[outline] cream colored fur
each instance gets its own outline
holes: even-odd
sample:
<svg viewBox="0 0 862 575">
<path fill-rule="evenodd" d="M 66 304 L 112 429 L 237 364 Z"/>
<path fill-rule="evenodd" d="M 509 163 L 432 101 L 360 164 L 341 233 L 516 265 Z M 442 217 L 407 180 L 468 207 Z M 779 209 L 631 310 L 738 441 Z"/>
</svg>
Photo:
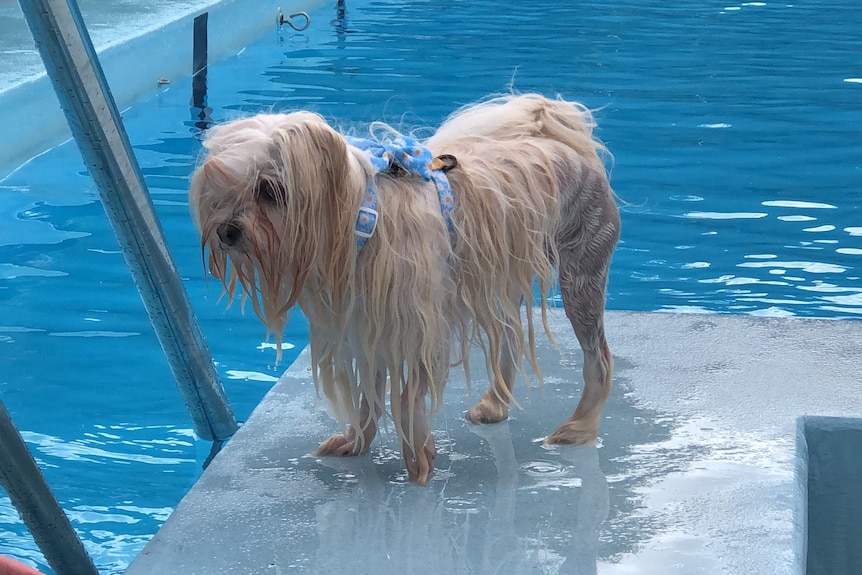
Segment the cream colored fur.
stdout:
<svg viewBox="0 0 862 575">
<path fill-rule="evenodd" d="M 466 416 L 473 423 L 490 423 L 507 418 L 513 380 L 526 359 L 541 378 L 534 348 L 533 281 L 538 281 L 544 319 L 546 297 L 558 279 L 565 308 L 584 351 L 584 394 L 572 417 L 547 439 L 554 443 L 585 443 L 595 441 L 601 412 L 611 386 L 612 360 L 604 335 L 603 316 L 608 267 L 619 232 L 619 216 L 599 153 L 605 150 L 593 137 L 593 119 L 586 107 L 535 95 L 500 97 L 465 108 L 450 117 L 426 143 L 434 155 L 454 154 L 458 166 L 448 173 L 456 201 L 453 238 L 445 227 L 434 186 L 415 175 L 375 173 L 364 153 L 352 147 L 320 117 L 308 112 L 258 115 L 211 128 L 205 143 L 207 157 L 192 177 L 190 201 L 211 271 L 233 299 L 238 287 L 278 342 L 291 310 L 297 304 L 309 319 L 312 360 L 316 382 L 330 401 L 344 430 L 321 443 L 318 454 L 353 455 L 366 452 L 387 407 L 397 430 L 411 481 L 426 483 L 436 454 L 428 422 L 440 405 L 450 366 L 467 360 L 469 346 L 482 345 L 492 386 Z M 380 216 L 376 232 L 359 252 L 352 229 L 369 182 L 376 177 Z"/>
</svg>

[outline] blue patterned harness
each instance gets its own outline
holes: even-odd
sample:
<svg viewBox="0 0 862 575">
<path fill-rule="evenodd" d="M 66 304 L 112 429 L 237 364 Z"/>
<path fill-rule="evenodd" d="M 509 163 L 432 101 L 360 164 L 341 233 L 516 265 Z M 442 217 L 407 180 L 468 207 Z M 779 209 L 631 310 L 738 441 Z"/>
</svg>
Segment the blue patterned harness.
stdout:
<svg viewBox="0 0 862 575">
<path fill-rule="evenodd" d="M 365 152 L 368 156 L 377 174 L 396 166 L 411 174 L 419 175 L 426 181 L 432 181 L 437 189 L 442 214 L 451 235 L 455 232 L 451 214 L 455 200 L 445 171 L 455 166 L 455 159 L 451 156 L 441 156 L 435 159 L 430 151 L 416 140 L 407 136 L 401 136 L 389 142 L 382 143 L 367 139 L 349 137 L 345 138 L 348 144 Z M 377 209 L 378 203 L 376 184 L 373 179 L 369 184 L 355 224 L 356 247 L 360 250 L 374 233 L 379 213 Z"/>
</svg>

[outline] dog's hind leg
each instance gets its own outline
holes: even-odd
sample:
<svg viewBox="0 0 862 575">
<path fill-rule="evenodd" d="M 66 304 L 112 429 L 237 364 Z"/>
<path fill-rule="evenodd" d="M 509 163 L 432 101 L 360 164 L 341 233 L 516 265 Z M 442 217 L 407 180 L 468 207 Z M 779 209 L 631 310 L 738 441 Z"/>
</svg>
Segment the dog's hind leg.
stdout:
<svg viewBox="0 0 862 575">
<path fill-rule="evenodd" d="M 429 428 L 426 410 L 426 396 L 429 389 L 430 377 L 426 371 L 421 369 L 418 373 L 412 374 L 408 385 L 401 391 L 400 408 L 402 434 L 402 453 L 408 473 L 409 480 L 420 485 L 425 485 L 433 469 L 436 453 L 436 449 L 433 436 Z"/>
<path fill-rule="evenodd" d="M 493 372 L 488 371 L 493 380 L 489 388 L 483 395 L 479 402 L 465 413 L 465 418 L 473 424 L 484 424 L 497 423 L 507 419 L 509 410 L 509 401 L 514 383 L 516 368 L 514 357 L 514 350 L 517 349 L 515 340 L 516 336 L 513 330 L 507 328 L 499 359 L 500 371 L 500 376 L 496 376 Z"/>
<path fill-rule="evenodd" d="M 360 414 L 360 435 L 357 435 L 357 429 L 352 426 L 348 426 L 347 432 L 335 434 L 322 442 L 316 451 L 315 455 L 344 457 L 358 455 L 367 453 L 370 449 L 371 444 L 378 431 L 377 422 L 382 413 L 382 402 L 386 379 L 384 370 L 377 370 L 375 379 L 376 398 L 369 398 L 364 392 L 361 397 Z"/>
<path fill-rule="evenodd" d="M 584 354 L 583 376 L 584 380 L 584 392 L 572 416 L 546 439 L 550 444 L 587 444 L 596 441 L 602 410 L 611 389 L 613 369 L 613 359 L 606 340 L 604 326 L 604 316 L 605 296 L 610 252 L 600 254 L 602 262 L 593 262 L 599 270 L 577 269 L 584 263 L 582 254 L 577 255 L 560 251 L 560 285 L 565 311 L 573 327 Z M 592 258 L 600 257 L 593 253 Z"/>
</svg>

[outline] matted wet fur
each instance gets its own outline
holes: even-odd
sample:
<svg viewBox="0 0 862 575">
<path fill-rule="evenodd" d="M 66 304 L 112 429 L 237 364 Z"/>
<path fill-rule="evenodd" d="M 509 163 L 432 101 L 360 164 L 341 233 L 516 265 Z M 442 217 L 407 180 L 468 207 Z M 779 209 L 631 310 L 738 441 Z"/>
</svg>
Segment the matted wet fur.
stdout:
<svg viewBox="0 0 862 575">
<path fill-rule="evenodd" d="M 211 273 L 222 281 L 232 301 L 239 288 L 279 344 L 290 310 L 297 304 L 310 321 L 310 344 L 315 382 L 331 403 L 343 431 L 322 442 L 317 454 L 344 456 L 366 453 L 387 407 L 396 428 L 410 479 L 423 485 L 431 473 L 436 452 L 429 424 L 441 402 L 450 367 L 467 360 L 470 345 L 483 347 L 491 386 L 465 417 L 476 425 L 507 419 L 514 377 L 527 360 L 539 377 L 532 309 L 534 280 L 538 285 L 545 331 L 546 297 L 558 279 L 564 306 L 584 353 L 584 392 L 572 416 L 547 438 L 549 443 L 580 444 L 596 441 L 601 411 L 611 388 L 612 358 L 605 338 L 603 318 L 608 268 L 619 233 L 619 214 L 599 153 L 605 149 L 593 138 L 593 115 L 579 104 L 529 94 L 499 97 L 467 107 L 452 115 L 425 144 L 434 155 L 450 154 L 458 160 L 448 175 L 455 198 L 453 237 L 449 235 L 434 184 L 405 173 L 376 173 L 364 152 L 348 145 L 340 134 L 314 113 L 264 114 L 212 127 L 204 144 L 208 154 L 191 179 L 190 202 Z M 360 251 L 355 243 L 354 224 L 370 181 L 376 177 L 380 215 L 376 231 Z"/>
</svg>

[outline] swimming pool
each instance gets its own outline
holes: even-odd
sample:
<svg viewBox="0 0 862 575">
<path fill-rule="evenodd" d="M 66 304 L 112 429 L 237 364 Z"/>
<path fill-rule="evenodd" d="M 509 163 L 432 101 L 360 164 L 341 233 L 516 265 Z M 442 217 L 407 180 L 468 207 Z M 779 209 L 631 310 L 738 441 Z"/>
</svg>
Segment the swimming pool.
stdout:
<svg viewBox="0 0 862 575">
<path fill-rule="evenodd" d="M 551 0 L 505 4 L 484 0 L 439 2 L 351 1 L 342 17 L 331 6 L 312 12 L 313 25 L 306 33 L 275 32 L 210 68 L 208 103 L 215 121 L 263 110 L 305 107 L 353 125 L 380 119 L 412 127 L 435 125 L 454 107 L 508 87 L 561 94 L 598 108 L 599 134 L 615 155 L 612 184 L 630 205 L 623 207 L 623 238 L 612 269 L 609 308 L 850 318 L 862 314 L 862 283 L 858 266 L 862 252 L 862 71 L 857 60 L 862 16 L 848 1 L 817 5 L 629 2 L 564 4 Z M 195 479 L 207 447 L 194 440 L 188 419 L 97 197 L 73 145 L 66 144 L 43 155 L 0 182 L 0 350 L 0 393 L 102 571 L 120 573 Z M 218 282 L 205 280 L 196 236 L 188 217 L 185 195 L 188 175 L 199 149 L 189 97 L 191 80 L 181 77 L 123 114 L 174 253 L 237 414 L 243 419 L 281 372 L 261 342 L 263 331 L 255 319 L 218 304 Z M 44 564 L 6 499 L 0 499 L 0 551 Z M 305 328 L 300 319 L 291 325 L 285 339 L 301 349 Z"/>
</svg>

